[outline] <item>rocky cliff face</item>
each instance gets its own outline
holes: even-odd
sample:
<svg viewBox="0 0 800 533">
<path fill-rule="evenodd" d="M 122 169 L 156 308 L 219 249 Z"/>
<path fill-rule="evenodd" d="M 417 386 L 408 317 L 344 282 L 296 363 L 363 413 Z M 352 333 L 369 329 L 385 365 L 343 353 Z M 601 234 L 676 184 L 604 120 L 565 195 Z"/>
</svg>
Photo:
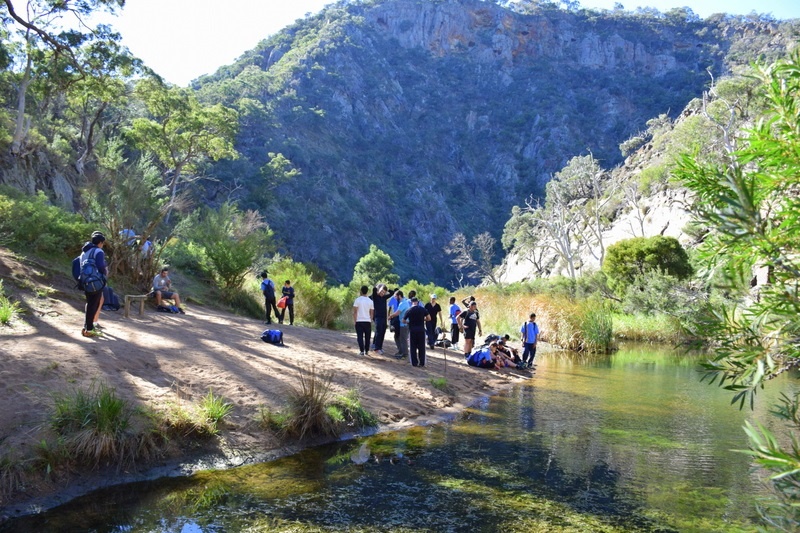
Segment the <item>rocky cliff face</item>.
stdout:
<svg viewBox="0 0 800 533">
<path fill-rule="evenodd" d="M 573 156 L 590 152 L 608 168 L 622 161 L 618 144 L 643 128 L 649 117 L 681 108 L 700 93 L 707 80 L 706 67 L 719 75 L 729 68 L 727 52 L 745 31 L 763 35 L 768 24 L 756 23 L 733 30 L 718 21 L 643 18 L 588 12 L 569 13 L 553 9 L 521 15 L 490 2 L 474 0 L 389 0 L 367 4 L 338 4 L 266 41 L 235 64 L 196 84 L 204 99 L 247 108 L 238 147 L 245 157 L 234 167 L 217 166 L 221 186 L 234 179 L 250 185 L 249 206 L 262 209 L 288 254 L 320 265 L 337 280 L 348 281 L 357 260 L 375 243 L 393 257 L 401 277 L 446 282 L 453 276 L 442 250 L 458 231 L 471 237 L 486 230 L 498 238 L 513 206 L 532 196 L 541 196 L 545 182 Z M 291 182 L 276 185 L 269 198 L 258 191 L 268 152 L 283 153 L 303 175 Z M 763 47 L 779 42 L 773 35 L 757 45 Z"/>
</svg>

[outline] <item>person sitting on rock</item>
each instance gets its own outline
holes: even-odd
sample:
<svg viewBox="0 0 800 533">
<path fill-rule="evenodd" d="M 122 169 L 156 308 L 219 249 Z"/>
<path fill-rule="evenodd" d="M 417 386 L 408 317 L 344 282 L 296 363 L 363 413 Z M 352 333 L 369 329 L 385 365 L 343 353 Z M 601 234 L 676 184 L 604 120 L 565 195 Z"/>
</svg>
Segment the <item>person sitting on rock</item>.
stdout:
<svg viewBox="0 0 800 533">
<path fill-rule="evenodd" d="M 171 280 L 168 275 L 169 269 L 165 266 L 158 275 L 156 275 L 153 281 L 153 291 L 155 296 L 157 308 L 161 306 L 162 298 L 172 299 L 181 314 L 185 313 L 181 306 L 180 297 L 177 291 L 171 290 Z"/>
</svg>

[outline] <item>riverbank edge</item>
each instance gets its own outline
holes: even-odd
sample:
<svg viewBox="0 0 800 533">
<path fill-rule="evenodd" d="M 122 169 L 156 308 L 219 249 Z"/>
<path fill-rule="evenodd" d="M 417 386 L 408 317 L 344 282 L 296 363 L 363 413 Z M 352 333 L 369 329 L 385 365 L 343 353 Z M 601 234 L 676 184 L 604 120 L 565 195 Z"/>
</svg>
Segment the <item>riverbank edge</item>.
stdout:
<svg viewBox="0 0 800 533">
<path fill-rule="evenodd" d="M 59 494 L 40 494 L 10 504 L 0 509 L 0 527 L 17 518 L 46 512 L 98 490 L 135 483 L 153 481 L 164 478 L 187 477 L 206 470 L 225 470 L 275 460 L 293 455 L 307 449 L 326 444 L 345 441 L 415 427 L 419 427 L 451 422 L 467 410 L 488 398 L 498 395 L 523 382 L 495 383 L 493 388 L 464 402 L 458 402 L 444 409 L 435 410 L 414 419 L 390 424 L 382 424 L 374 428 L 368 428 L 364 431 L 345 434 L 335 438 L 314 439 L 303 443 L 289 443 L 285 446 L 266 450 L 259 450 L 244 448 L 227 448 L 224 436 L 217 441 L 215 450 L 209 450 L 211 445 L 196 453 L 169 459 L 154 467 L 147 467 L 139 472 L 119 473 L 111 467 L 102 470 L 81 472 L 76 475 L 86 477 L 70 482 L 66 486 L 54 488 Z"/>
</svg>

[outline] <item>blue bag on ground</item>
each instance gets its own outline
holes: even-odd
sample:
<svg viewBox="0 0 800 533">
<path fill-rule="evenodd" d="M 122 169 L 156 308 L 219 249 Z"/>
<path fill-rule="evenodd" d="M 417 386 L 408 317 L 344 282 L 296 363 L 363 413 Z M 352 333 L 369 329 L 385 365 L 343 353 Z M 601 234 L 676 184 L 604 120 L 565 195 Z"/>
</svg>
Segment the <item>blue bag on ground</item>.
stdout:
<svg viewBox="0 0 800 533">
<path fill-rule="evenodd" d="M 121 307 L 120 300 L 116 294 L 110 286 L 106 285 L 103 289 L 103 310 L 110 311 L 118 311 Z"/>
<path fill-rule="evenodd" d="M 263 341 L 272 344 L 279 345 L 283 346 L 283 335 L 282 331 L 278 330 L 267 329 L 262 333 L 261 338 Z"/>
</svg>

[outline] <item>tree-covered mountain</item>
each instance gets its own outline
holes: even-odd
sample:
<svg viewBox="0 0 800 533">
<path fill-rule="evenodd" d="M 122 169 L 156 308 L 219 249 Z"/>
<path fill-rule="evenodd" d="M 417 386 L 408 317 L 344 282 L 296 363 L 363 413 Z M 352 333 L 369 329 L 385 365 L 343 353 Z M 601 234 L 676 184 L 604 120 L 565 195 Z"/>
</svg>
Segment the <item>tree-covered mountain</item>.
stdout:
<svg viewBox="0 0 800 533">
<path fill-rule="evenodd" d="M 652 10 L 625 11 L 561 10 L 549 4 L 527 3 L 526 13 L 479 0 L 388 0 L 367 2 L 340 2 L 260 43 L 235 63 L 195 82 L 201 100 L 235 107 L 242 118 L 237 146 L 242 158 L 217 164 L 213 171 L 220 185 L 208 190 L 208 202 L 236 183 L 247 207 L 261 209 L 287 252 L 296 259 L 316 263 L 341 280 L 349 280 L 354 265 L 373 243 L 391 254 L 402 277 L 445 281 L 452 278 L 443 249 L 458 232 L 470 237 L 487 230 L 498 238 L 512 208 L 531 195 L 541 195 L 545 184 L 572 156 L 590 153 L 606 168 L 622 161 L 619 144 L 646 127 L 647 120 L 660 114 L 676 114 L 710 82 L 710 74 L 717 77 L 757 57 L 782 55 L 796 28 L 773 20 L 719 15 L 702 21 L 686 8 L 663 13 Z M 290 168 L 300 172 L 288 179 L 283 173 Z"/>
</svg>

